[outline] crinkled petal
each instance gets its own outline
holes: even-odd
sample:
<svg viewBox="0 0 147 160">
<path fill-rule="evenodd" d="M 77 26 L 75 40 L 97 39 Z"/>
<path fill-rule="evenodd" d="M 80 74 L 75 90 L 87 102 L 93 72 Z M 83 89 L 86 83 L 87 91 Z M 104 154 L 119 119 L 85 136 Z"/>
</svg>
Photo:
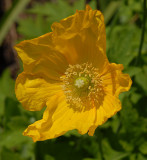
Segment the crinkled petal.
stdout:
<svg viewBox="0 0 147 160">
<path fill-rule="evenodd" d="M 103 75 L 101 75 L 103 81 L 104 87 L 105 92 L 116 96 L 117 98 L 121 92 L 124 92 L 129 90 L 131 86 L 132 82 L 132 81 L 129 75 L 128 74 L 124 74 L 122 73 L 123 67 L 123 65 L 122 64 L 118 64 L 112 63 L 110 64 L 106 67 L 104 72 Z"/>
<path fill-rule="evenodd" d="M 100 105 L 95 108 L 97 108 L 96 111 L 96 116 L 94 124 L 89 130 L 89 133 L 87 133 L 91 136 L 93 136 L 94 133 L 96 128 L 97 128 L 97 126 L 101 125 L 106 122 L 108 118 L 112 117 L 114 115 L 119 111 L 120 111 L 121 107 L 121 103 L 119 99 L 117 97 L 110 95 L 106 95 L 103 100 L 101 104 Z"/>
<path fill-rule="evenodd" d="M 118 65 L 114 63 L 110 64 L 108 64 L 105 68 L 101 76 L 104 88 L 104 96 L 98 101 L 100 101 L 98 106 L 96 106 L 97 110 L 96 118 L 95 120 L 95 124 L 91 127 L 89 131 L 89 135 L 93 135 L 95 130 L 97 126 L 102 125 L 106 120 L 114 115 L 119 111 L 121 110 L 121 103 L 118 97 L 121 92 L 127 91 L 130 89 L 132 82 L 129 75 L 128 74 L 124 74 L 122 73 L 123 67 L 124 66 L 120 64 Z"/>
<path fill-rule="evenodd" d="M 52 41 L 52 33 L 47 33 L 47 34 L 40 36 L 40 37 L 29 40 L 25 40 L 14 46 L 14 47 L 18 53 L 19 57 L 20 57 L 24 64 L 24 65 L 28 65 L 44 56 L 50 55 L 48 54 L 51 53 L 47 50 L 51 50 L 49 48 L 53 46 Z"/>
<path fill-rule="evenodd" d="M 56 94 L 60 91 L 61 91 L 61 84 L 59 83 L 52 83 L 51 81 L 47 81 L 41 78 L 34 75 L 23 72 L 24 73 L 19 74 L 19 75 L 17 78 L 15 86 L 15 91 L 17 99 L 21 102 L 24 108 L 28 110 L 35 111 L 41 110 L 42 108 L 46 106 L 46 103 L 50 97 L 54 96 Z"/>
<path fill-rule="evenodd" d="M 60 80 L 60 76 L 63 75 L 68 65 L 68 64 L 65 58 L 59 51 L 55 50 L 55 49 L 54 45 L 48 44 L 47 46 L 47 43 L 51 43 L 50 40 L 52 38 L 51 34 L 47 34 L 45 35 L 31 40 L 27 40 L 20 43 L 15 46 L 15 48 L 18 54 L 22 60 L 23 62 L 24 71 L 27 72 L 40 75 L 44 77 L 44 78 L 48 77 L 48 78 L 56 80 Z"/>
<path fill-rule="evenodd" d="M 93 124 L 93 123 L 95 119 L 95 109 L 94 107 L 88 110 L 84 110 L 80 111 L 75 110 L 66 103 L 65 96 L 63 95 L 57 95 L 49 101 L 48 100 L 47 107 L 47 108 L 44 113 L 43 119 L 38 121 L 31 125 L 24 131 L 24 135 L 32 137 L 34 141 L 38 141 L 42 140 L 51 139 L 62 135 L 68 131 L 73 129 L 77 129 L 78 130 L 80 134 L 85 134 Z"/>
<path fill-rule="evenodd" d="M 54 39 L 54 43 L 56 43 L 56 48 L 58 48 L 65 56 L 67 60 L 70 64 L 78 64 L 87 62 L 91 63 L 99 68 L 104 66 L 105 62 L 106 60 L 107 62 L 106 51 L 106 38 L 104 20 L 103 16 L 101 12 L 96 10 L 93 11 L 88 5 L 85 11 L 77 11 L 74 15 L 69 17 L 62 20 L 58 23 L 54 23 L 52 26 L 53 33 Z"/>
</svg>

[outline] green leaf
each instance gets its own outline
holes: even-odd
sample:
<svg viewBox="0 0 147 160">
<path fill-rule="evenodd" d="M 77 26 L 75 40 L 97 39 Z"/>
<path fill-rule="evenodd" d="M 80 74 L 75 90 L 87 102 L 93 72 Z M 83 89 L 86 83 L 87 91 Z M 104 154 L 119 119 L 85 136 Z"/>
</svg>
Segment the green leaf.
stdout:
<svg viewBox="0 0 147 160">
<path fill-rule="evenodd" d="M 11 98 L 6 98 L 5 103 L 5 119 L 7 123 L 11 118 L 12 116 L 16 116 L 20 115 L 20 111 L 18 107 L 18 103 L 19 105 L 18 101 L 16 101 Z"/>
<path fill-rule="evenodd" d="M 5 96 L 9 96 L 10 97 L 15 98 L 14 87 L 15 89 L 15 81 L 11 78 L 10 73 L 10 72 L 8 69 L 4 71 L 1 78 L 0 79 L 0 92 L 4 94 Z"/>
<path fill-rule="evenodd" d="M 139 30 L 137 33 L 137 28 L 133 26 L 126 27 L 124 26 L 116 26 L 112 31 L 111 35 L 107 39 L 107 45 L 108 43 L 107 52 L 109 54 L 107 54 L 110 61 L 113 62 L 120 64 L 124 64 L 122 65 L 126 66 L 134 59 L 137 54 L 137 47 L 138 47 L 135 40 L 137 40 L 139 36 Z"/>
<path fill-rule="evenodd" d="M 107 24 L 112 17 L 118 9 L 119 5 L 120 7 L 121 2 L 117 1 L 112 1 L 112 3 L 111 1 L 105 10 L 104 13 L 105 24 Z"/>
<path fill-rule="evenodd" d="M 89 3 L 90 7 L 94 10 L 98 9 L 97 8 L 96 5 L 97 7 L 97 3 L 96 0 L 91 1 Z M 80 9 L 81 9 L 81 8 L 80 7 Z"/>
<path fill-rule="evenodd" d="M 138 93 L 135 92 L 131 94 L 131 100 L 135 105 L 142 97 L 142 95 Z"/>
<path fill-rule="evenodd" d="M 147 141 L 146 141 L 140 145 L 139 148 L 140 152 L 143 154 L 147 155 Z"/>
<path fill-rule="evenodd" d="M 146 160 L 147 158 L 147 157 L 142 156 L 144 155 L 138 154 L 137 156 L 137 160 Z"/>
<path fill-rule="evenodd" d="M 13 152 L 7 149 L 8 148 L 3 148 L 1 152 L 0 158 L 3 160 L 23 160 L 18 153 Z"/>
<path fill-rule="evenodd" d="M 0 78 L 0 116 L 5 113 L 4 112 L 5 101 L 6 97 L 10 97 L 14 99 L 16 99 L 15 96 L 14 90 L 15 86 L 14 87 L 15 83 L 13 79 L 12 81 L 12 78 L 10 76 L 10 72 L 9 70 L 5 70 Z"/>
<path fill-rule="evenodd" d="M 128 66 L 123 72 L 128 74 L 132 77 L 139 73 L 140 71 L 141 73 L 141 68 L 139 67 L 132 66 Z"/>
<path fill-rule="evenodd" d="M 28 137 L 22 135 L 23 131 L 23 129 L 18 129 L 20 130 L 10 131 L 11 130 L 0 133 L 0 147 L 3 146 L 8 147 L 6 148 L 11 148 L 21 146 L 22 144 L 29 143 L 33 143 L 32 139 Z"/>
<path fill-rule="evenodd" d="M 143 90 L 144 90 L 145 94 L 147 94 L 147 79 L 146 81 L 147 77 L 147 66 L 144 66 L 142 72 L 139 72 L 135 77 L 135 81 L 140 85 Z"/>
<path fill-rule="evenodd" d="M 55 160 L 55 158 L 49 155 L 45 155 L 45 159 L 43 160 Z"/>
<path fill-rule="evenodd" d="M 100 159 L 88 158 L 84 158 L 84 159 L 81 160 L 100 160 Z"/>
<path fill-rule="evenodd" d="M 83 0 L 77 1 L 79 0 L 75 1 L 75 3 L 73 5 L 73 11 L 76 12 L 76 10 L 81 10 L 85 8 L 85 0 Z"/>
<path fill-rule="evenodd" d="M 77 130 L 72 130 L 67 132 L 63 135 L 66 137 L 76 136 L 79 137 L 81 136 L 78 132 Z"/>
<path fill-rule="evenodd" d="M 122 160 L 124 158 L 129 156 L 130 154 L 131 153 L 117 151 L 113 149 L 112 149 L 107 140 L 103 140 L 102 143 L 103 152 L 105 160 Z"/>
<path fill-rule="evenodd" d="M 44 19 L 42 15 L 37 15 L 35 20 L 33 17 L 27 17 L 27 19 L 20 19 L 19 22 L 18 32 L 23 35 L 25 39 L 29 39 L 37 37 L 42 35 L 48 32 L 49 32 L 50 28 L 50 26 L 51 24 Z"/>
<path fill-rule="evenodd" d="M 139 116 L 139 115 L 136 109 L 134 108 L 133 108 L 132 104 L 129 99 L 130 98 L 126 97 L 123 99 L 122 105 L 123 107 L 120 113 L 121 115 L 121 120 L 124 126 L 128 132 L 133 132 L 132 128 L 133 129 L 136 129 L 133 127 L 135 122 L 138 120 Z"/>
<path fill-rule="evenodd" d="M 134 145 L 126 140 L 125 138 L 125 140 L 121 139 L 120 138 L 119 142 L 125 151 L 130 152 L 132 152 L 134 148 Z"/>
</svg>

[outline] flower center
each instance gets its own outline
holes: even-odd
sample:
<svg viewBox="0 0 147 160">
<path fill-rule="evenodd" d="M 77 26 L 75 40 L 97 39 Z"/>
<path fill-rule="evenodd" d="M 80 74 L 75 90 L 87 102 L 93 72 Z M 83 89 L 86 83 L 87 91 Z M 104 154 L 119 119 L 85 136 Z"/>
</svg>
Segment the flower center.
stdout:
<svg viewBox="0 0 147 160">
<path fill-rule="evenodd" d="M 83 77 L 80 77 L 76 79 L 74 85 L 79 89 L 87 89 L 89 85 L 89 80 L 87 78 Z"/>
<path fill-rule="evenodd" d="M 99 74 L 99 70 L 96 68 L 92 66 L 93 65 L 88 63 L 84 63 L 80 65 L 79 64 L 73 65 L 69 65 L 69 66 L 66 71 L 64 76 L 60 77 L 63 82 L 63 85 L 62 85 L 64 93 L 65 93 L 67 102 L 68 103 L 71 105 L 78 107 L 84 107 L 94 105 L 96 105 L 98 102 L 101 96 L 103 96 L 103 87 L 101 78 Z"/>
</svg>

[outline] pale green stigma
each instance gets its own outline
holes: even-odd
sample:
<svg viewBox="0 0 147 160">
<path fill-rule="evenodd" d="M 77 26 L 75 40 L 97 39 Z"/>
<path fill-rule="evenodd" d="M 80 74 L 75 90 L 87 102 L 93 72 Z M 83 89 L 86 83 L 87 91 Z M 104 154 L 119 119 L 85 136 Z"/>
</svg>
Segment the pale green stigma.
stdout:
<svg viewBox="0 0 147 160">
<path fill-rule="evenodd" d="M 77 88 L 81 89 L 85 89 L 88 88 L 89 84 L 89 80 L 85 77 L 80 77 L 76 79 L 74 84 Z"/>
</svg>

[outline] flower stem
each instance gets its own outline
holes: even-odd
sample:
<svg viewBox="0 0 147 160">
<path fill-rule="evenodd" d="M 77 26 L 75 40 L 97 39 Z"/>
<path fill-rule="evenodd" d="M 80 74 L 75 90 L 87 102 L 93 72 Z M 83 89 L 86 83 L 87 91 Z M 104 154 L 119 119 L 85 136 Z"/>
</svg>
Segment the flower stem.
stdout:
<svg viewBox="0 0 147 160">
<path fill-rule="evenodd" d="M 136 61 L 136 65 L 138 65 L 140 62 L 141 57 L 141 53 L 143 45 L 144 39 L 145 30 L 146 20 L 147 16 L 146 18 L 147 14 L 146 5 L 146 0 L 144 0 L 143 5 L 143 19 L 142 30 L 140 44 L 138 54 Z"/>
</svg>

